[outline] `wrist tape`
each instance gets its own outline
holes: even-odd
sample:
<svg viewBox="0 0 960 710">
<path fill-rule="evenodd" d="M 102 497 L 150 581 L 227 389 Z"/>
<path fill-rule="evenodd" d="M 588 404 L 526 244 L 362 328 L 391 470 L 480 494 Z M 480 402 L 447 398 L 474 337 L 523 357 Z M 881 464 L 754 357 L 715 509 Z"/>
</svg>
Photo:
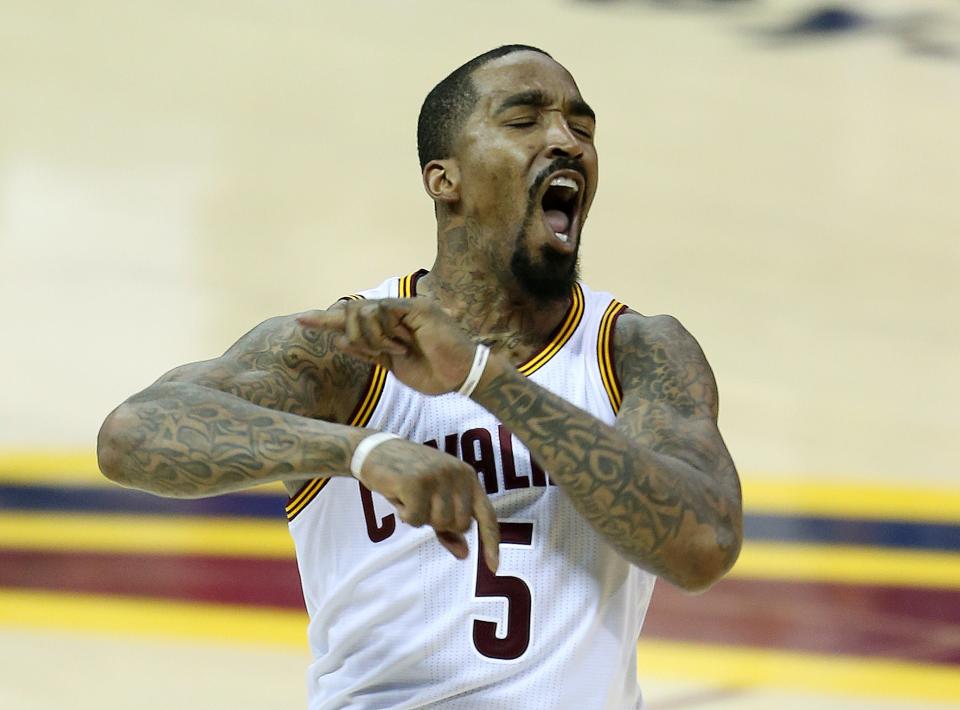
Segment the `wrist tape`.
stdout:
<svg viewBox="0 0 960 710">
<path fill-rule="evenodd" d="M 350 470 L 354 477 L 359 478 L 362 467 L 366 459 L 373 450 L 379 445 L 389 440 L 401 438 L 395 434 L 388 432 L 378 432 L 363 439 L 356 447 L 350 463 Z"/>
<path fill-rule="evenodd" d="M 473 392 L 480 380 L 487 364 L 490 353 L 490 347 L 478 343 L 474 356 L 473 362 L 470 370 L 466 378 L 458 391 L 459 394 L 469 397 Z"/>
</svg>

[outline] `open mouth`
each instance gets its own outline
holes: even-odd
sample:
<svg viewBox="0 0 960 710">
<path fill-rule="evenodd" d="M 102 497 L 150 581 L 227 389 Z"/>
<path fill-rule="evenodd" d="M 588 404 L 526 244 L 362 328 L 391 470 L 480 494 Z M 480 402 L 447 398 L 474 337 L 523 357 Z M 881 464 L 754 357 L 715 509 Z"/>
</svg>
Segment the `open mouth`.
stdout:
<svg viewBox="0 0 960 710">
<path fill-rule="evenodd" d="M 553 174 L 547 181 L 548 185 L 542 197 L 541 202 L 545 221 L 549 228 L 559 242 L 568 243 L 577 226 L 582 197 L 584 190 L 583 177 L 574 171 L 565 170 Z"/>
</svg>

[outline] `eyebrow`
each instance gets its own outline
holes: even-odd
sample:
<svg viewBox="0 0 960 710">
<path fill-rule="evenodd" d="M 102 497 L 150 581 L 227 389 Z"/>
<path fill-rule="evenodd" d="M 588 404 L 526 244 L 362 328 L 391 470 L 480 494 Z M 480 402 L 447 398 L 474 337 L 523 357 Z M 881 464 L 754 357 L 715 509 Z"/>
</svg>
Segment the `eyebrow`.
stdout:
<svg viewBox="0 0 960 710">
<path fill-rule="evenodd" d="M 548 106 L 551 102 L 542 90 L 529 90 L 509 96 L 499 105 L 493 115 L 496 116 L 511 108 L 518 106 L 529 106 L 537 108 Z M 586 102 L 579 98 L 568 101 L 568 112 L 572 115 L 585 116 L 595 120 L 595 112 Z"/>
</svg>

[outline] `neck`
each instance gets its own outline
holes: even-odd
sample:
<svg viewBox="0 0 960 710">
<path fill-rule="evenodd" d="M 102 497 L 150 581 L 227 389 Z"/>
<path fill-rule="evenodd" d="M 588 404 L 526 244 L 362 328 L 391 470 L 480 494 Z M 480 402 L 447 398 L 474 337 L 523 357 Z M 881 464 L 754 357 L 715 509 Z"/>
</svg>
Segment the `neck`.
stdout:
<svg viewBox="0 0 960 710">
<path fill-rule="evenodd" d="M 460 217 L 441 227 L 436 260 L 430 272 L 417 282 L 418 293 L 436 300 L 479 341 L 522 360 L 545 343 L 564 317 L 570 305 L 570 297 L 544 302 L 524 293 L 508 270 L 504 272 L 504 266 L 496 266 L 490 243 Z"/>
</svg>

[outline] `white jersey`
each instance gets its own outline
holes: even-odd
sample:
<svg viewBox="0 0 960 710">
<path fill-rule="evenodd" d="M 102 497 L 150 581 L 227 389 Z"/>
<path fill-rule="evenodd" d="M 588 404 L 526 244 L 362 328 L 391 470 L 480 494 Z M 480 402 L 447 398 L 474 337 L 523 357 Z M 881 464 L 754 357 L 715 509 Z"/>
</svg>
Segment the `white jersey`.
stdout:
<svg viewBox="0 0 960 710">
<path fill-rule="evenodd" d="M 308 634 L 314 660 L 308 671 L 309 710 L 409 708 L 480 710 L 536 709 L 617 710 L 640 708 L 641 696 L 636 677 L 636 643 L 654 585 L 654 577 L 624 560 L 598 535 L 530 456 L 526 447 L 481 406 L 455 393 L 426 397 L 377 367 L 351 422 L 355 425 L 392 432 L 409 440 L 441 448 L 474 466 L 501 523 L 500 570 L 494 576 L 480 560 L 475 523 L 468 536 L 470 558 L 460 562 L 438 543 L 431 527 L 414 528 L 401 522 L 389 502 L 348 476 L 312 480 L 286 505 L 310 621 Z M 576 285 L 571 308 L 548 345 L 517 369 L 534 381 L 605 422 L 613 423 L 621 394 L 612 365 L 611 345 L 614 322 L 625 307 L 610 296 Z M 407 297 L 415 295 L 418 272 L 349 298 Z"/>
</svg>

